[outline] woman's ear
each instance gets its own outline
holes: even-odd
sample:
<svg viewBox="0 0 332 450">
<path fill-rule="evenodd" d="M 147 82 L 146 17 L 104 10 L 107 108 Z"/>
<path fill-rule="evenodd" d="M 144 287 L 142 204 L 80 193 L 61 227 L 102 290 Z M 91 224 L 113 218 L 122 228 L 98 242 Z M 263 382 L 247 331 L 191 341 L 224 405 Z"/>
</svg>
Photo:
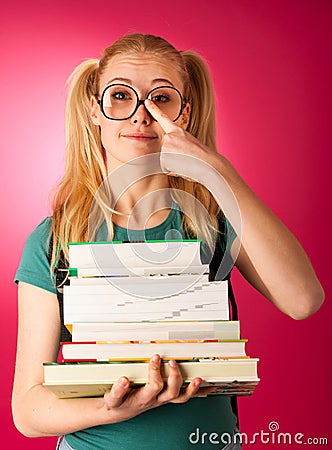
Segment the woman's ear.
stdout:
<svg viewBox="0 0 332 450">
<path fill-rule="evenodd" d="M 100 114 L 101 114 L 99 106 L 97 100 L 93 95 L 91 98 L 90 107 L 91 105 L 90 112 L 90 116 L 92 121 L 96 126 L 100 126 L 101 125 L 100 120 Z"/>
<path fill-rule="evenodd" d="M 187 128 L 189 123 L 190 117 L 190 112 L 191 110 L 190 105 L 191 104 L 187 103 L 183 110 L 180 121 L 180 124 L 179 124 L 185 131 Z"/>
</svg>

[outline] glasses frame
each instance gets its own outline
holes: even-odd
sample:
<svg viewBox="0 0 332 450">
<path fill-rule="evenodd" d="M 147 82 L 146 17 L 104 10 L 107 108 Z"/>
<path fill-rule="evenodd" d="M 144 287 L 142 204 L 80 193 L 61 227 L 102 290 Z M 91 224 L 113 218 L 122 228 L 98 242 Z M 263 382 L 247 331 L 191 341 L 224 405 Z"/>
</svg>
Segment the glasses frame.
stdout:
<svg viewBox="0 0 332 450">
<path fill-rule="evenodd" d="M 99 106 L 104 117 L 110 120 L 120 121 L 129 119 L 135 114 L 140 106 L 143 105 L 149 116 L 155 121 L 156 120 L 146 108 L 144 102 L 146 99 L 150 99 L 149 96 L 155 91 L 162 88 L 167 88 L 175 90 L 179 94 L 181 101 L 181 105 L 179 113 L 177 117 L 172 121 L 174 122 L 179 119 L 187 103 L 186 99 L 182 95 L 180 91 L 176 88 L 172 86 L 164 85 L 158 86 L 150 90 L 147 94 L 145 100 L 140 100 L 137 91 L 131 86 L 126 84 L 120 83 L 113 83 L 105 87 L 103 91 L 100 99 L 97 98 L 97 102 Z M 107 115 L 104 110 L 103 104 L 103 100 L 106 92 L 111 86 L 121 86 L 129 88 L 135 93 L 136 99 L 136 106 L 134 110 L 128 117 L 122 118 L 112 118 Z"/>
</svg>

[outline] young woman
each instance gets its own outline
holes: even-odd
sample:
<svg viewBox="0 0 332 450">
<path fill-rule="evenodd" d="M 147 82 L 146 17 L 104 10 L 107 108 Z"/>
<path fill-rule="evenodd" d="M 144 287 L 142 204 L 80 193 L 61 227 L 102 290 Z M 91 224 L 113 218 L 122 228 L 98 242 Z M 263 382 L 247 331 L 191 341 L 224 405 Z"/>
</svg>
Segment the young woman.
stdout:
<svg viewBox="0 0 332 450">
<path fill-rule="evenodd" d="M 66 124 L 67 146 L 65 173 L 54 199 L 52 216 L 45 219 L 28 238 L 16 276 L 19 298 L 19 325 L 16 369 L 13 396 L 13 412 L 16 426 L 26 437 L 64 435 L 59 448 L 88 449 L 156 449 L 183 449 L 191 447 L 188 436 L 198 428 L 203 432 L 234 433 L 237 423 L 227 396 L 200 398 L 209 391 L 200 387 L 201 379 L 195 378 L 185 390 L 181 389 L 182 379 L 176 363 L 170 364 L 170 374 L 165 386 L 160 375 L 160 357 L 154 354 L 149 366 L 149 382 L 140 389 L 131 390 L 127 379 L 122 377 L 103 398 L 59 400 L 43 386 L 43 362 L 56 360 L 60 337 L 60 316 L 53 273 L 61 250 L 67 258 L 67 242 L 72 241 L 86 241 L 103 236 L 110 240 L 141 239 L 143 230 L 145 239 L 164 239 L 174 230 L 182 236 L 198 236 L 213 250 L 215 243 L 210 230 L 218 227 L 217 217 L 222 207 L 228 231 L 234 230 L 241 239 L 231 232 L 227 242 L 238 269 L 249 282 L 278 308 L 295 319 L 302 319 L 314 313 L 322 305 L 324 293 L 306 254 L 293 235 L 254 194 L 227 159 L 216 151 L 213 89 L 207 69 L 202 59 L 192 52 L 180 52 L 163 39 L 155 36 L 135 34 L 121 38 L 105 50 L 101 60 L 92 59 L 80 64 L 72 74 L 67 106 Z M 105 220 L 91 237 L 90 211 L 99 188 L 109 178 L 114 202 L 109 208 L 112 220 Z M 232 203 L 219 198 L 224 190 L 222 180 L 230 187 L 243 222 L 241 228 L 232 209 Z M 207 227 L 205 217 L 196 207 L 193 199 L 199 202 L 208 214 L 211 225 Z M 155 164 L 156 156 L 161 165 L 151 170 L 147 161 Z M 134 208 L 144 198 L 144 208 Z M 217 201 L 211 194 L 214 190 L 217 194 Z"/>
</svg>

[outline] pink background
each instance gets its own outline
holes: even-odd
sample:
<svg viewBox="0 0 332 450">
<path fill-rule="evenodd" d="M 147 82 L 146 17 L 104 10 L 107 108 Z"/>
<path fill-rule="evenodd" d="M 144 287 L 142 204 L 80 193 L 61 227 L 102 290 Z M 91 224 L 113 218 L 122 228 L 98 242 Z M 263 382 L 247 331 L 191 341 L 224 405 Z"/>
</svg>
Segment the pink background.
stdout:
<svg viewBox="0 0 332 450">
<path fill-rule="evenodd" d="M 217 95 L 219 151 L 227 156 L 252 188 L 298 237 L 313 263 L 326 292 L 327 300 L 319 312 L 307 321 L 296 322 L 282 314 L 235 273 L 234 278 L 236 296 L 239 304 L 243 337 L 249 338 L 248 350 L 250 355 L 260 357 L 261 384 L 252 398 L 240 399 L 241 429 L 250 435 L 261 430 L 267 431 L 270 421 L 278 421 L 281 432 L 302 433 L 307 437 L 327 437 L 331 428 L 328 407 L 331 397 L 328 331 L 331 322 L 330 289 L 330 258 L 331 104 L 331 39 L 332 3 L 327 0 L 275 1 L 243 0 L 167 1 L 164 7 L 157 1 L 66 0 L 25 1 L 2 1 L 0 13 L 1 53 L 1 177 L 2 181 L 1 262 L 1 308 L 0 327 L 2 348 L 1 361 L 1 447 L 8 443 L 10 448 L 54 449 L 55 437 L 31 440 L 20 435 L 13 426 L 10 409 L 10 399 L 14 362 L 17 317 L 16 288 L 12 281 L 26 237 L 49 212 L 49 194 L 62 173 L 64 141 L 63 113 L 65 98 L 65 81 L 74 66 L 85 58 L 99 56 L 101 50 L 122 34 L 137 31 L 163 35 L 180 49 L 191 48 L 203 54 L 211 67 Z M 247 447 L 266 448 L 270 445 L 256 444 Z"/>
</svg>

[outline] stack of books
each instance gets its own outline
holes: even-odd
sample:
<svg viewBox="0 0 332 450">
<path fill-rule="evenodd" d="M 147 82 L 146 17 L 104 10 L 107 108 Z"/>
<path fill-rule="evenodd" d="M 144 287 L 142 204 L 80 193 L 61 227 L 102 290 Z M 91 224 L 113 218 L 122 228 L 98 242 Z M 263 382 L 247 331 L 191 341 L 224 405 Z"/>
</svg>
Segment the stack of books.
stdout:
<svg viewBox="0 0 332 450">
<path fill-rule="evenodd" d="M 102 396 L 120 376 L 127 376 L 133 387 L 146 383 L 148 376 L 148 362 L 154 353 L 162 357 L 161 372 L 166 382 L 168 374 L 168 360 L 175 359 L 178 363 L 185 385 L 195 377 L 202 377 L 202 386 L 214 386 L 218 389 L 212 395 L 251 395 L 258 383 L 257 367 L 258 359 L 247 357 L 245 349 L 247 339 L 240 339 L 240 322 L 229 320 L 228 290 L 227 281 L 209 281 L 208 266 L 201 263 L 199 240 L 169 241 L 82 243 L 69 244 L 70 285 L 64 287 L 64 323 L 72 334 L 72 342 L 62 343 L 62 363 L 44 363 L 44 384 L 61 398 Z"/>
</svg>

